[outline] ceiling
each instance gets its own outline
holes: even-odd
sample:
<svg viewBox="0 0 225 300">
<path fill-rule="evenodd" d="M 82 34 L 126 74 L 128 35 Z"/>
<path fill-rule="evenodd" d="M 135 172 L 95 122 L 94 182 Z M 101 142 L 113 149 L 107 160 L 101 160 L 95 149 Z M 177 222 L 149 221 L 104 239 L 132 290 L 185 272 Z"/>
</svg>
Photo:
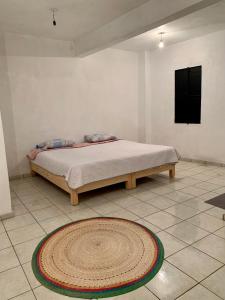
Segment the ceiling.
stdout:
<svg viewBox="0 0 225 300">
<path fill-rule="evenodd" d="M 208 7 L 191 14 L 155 29 L 142 34 L 118 44 L 113 47 L 116 48 L 135 51 L 152 50 L 158 47 L 160 37 L 159 32 L 165 32 L 164 37 L 165 42 L 165 46 L 169 45 L 183 41 L 213 32 L 225 29 L 225 2 L 224 0 L 214 5 Z"/>
<path fill-rule="evenodd" d="M 19 33 L 58 39 L 65 40 L 73 40 L 89 32 L 93 31 L 109 22 L 148 1 L 149 0 L 0 0 L 0 31 Z M 57 8 L 56 16 L 57 26 L 53 27 L 52 24 L 52 14 L 49 8 Z"/>
</svg>

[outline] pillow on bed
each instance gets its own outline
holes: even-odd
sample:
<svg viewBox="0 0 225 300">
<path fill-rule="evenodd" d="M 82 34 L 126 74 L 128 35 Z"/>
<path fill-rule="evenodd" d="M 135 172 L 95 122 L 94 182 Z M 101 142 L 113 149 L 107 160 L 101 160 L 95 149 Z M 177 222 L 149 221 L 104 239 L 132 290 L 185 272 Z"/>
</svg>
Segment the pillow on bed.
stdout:
<svg viewBox="0 0 225 300">
<path fill-rule="evenodd" d="M 59 139 L 51 139 L 53 140 L 49 140 L 44 142 L 37 145 L 36 144 L 36 148 L 47 149 L 51 149 L 65 147 L 69 147 L 74 146 L 72 145 L 76 143 L 75 142 L 71 140 Z"/>
<path fill-rule="evenodd" d="M 111 135 L 103 133 L 95 133 L 97 134 L 85 135 L 84 138 L 85 142 L 99 142 L 111 140 L 115 140 L 117 139 L 116 136 Z"/>
</svg>

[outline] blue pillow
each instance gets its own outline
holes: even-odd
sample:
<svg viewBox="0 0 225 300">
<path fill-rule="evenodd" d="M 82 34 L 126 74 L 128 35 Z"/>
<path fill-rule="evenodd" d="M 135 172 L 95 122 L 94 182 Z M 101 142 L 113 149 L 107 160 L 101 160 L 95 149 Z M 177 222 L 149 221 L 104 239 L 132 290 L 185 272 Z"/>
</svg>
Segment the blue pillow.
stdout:
<svg viewBox="0 0 225 300">
<path fill-rule="evenodd" d="M 49 140 L 41 143 L 37 145 L 36 144 L 36 148 L 47 149 L 51 149 L 65 147 L 69 147 L 74 146 L 72 145 L 76 143 L 75 142 L 71 140 L 59 139 L 51 139 L 53 140 Z"/>
</svg>

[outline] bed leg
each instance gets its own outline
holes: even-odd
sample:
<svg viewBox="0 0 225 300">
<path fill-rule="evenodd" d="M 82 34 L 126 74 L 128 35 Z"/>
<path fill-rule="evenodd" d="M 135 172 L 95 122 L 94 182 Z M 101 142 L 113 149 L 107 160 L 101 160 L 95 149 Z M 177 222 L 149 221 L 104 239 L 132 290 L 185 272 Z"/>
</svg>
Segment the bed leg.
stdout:
<svg viewBox="0 0 225 300">
<path fill-rule="evenodd" d="M 174 178 L 175 176 L 175 165 L 172 165 L 170 169 L 169 170 L 169 176 L 170 178 Z"/>
<path fill-rule="evenodd" d="M 77 194 L 76 190 L 71 190 L 70 195 L 70 197 L 71 205 L 75 206 L 76 204 L 77 206 L 79 201 L 78 196 L 78 192 Z"/>
<path fill-rule="evenodd" d="M 30 172 L 31 177 L 33 177 L 37 175 L 36 172 L 31 169 Z"/>
<path fill-rule="evenodd" d="M 135 176 L 131 175 L 130 175 L 128 179 L 129 180 L 125 182 L 125 185 L 126 189 L 132 189 L 136 188 L 136 180 Z"/>
<path fill-rule="evenodd" d="M 31 177 L 33 177 L 37 175 L 35 171 L 33 171 L 32 166 L 31 160 L 29 160 L 30 169 L 30 173 Z"/>
</svg>

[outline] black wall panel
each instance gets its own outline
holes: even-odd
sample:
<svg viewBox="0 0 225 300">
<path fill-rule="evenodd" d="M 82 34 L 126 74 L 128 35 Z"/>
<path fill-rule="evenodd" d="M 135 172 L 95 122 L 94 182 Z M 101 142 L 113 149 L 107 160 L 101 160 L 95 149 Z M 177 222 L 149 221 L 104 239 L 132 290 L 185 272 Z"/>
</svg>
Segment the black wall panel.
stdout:
<svg viewBox="0 0 225 300">
<path fill-rule="evenodd" d="M 200 66 L 195 67 L 177 70 L 175 72 L 175 123 L 191 123 L 200 124 L 201 120 L 201 89 L 202 67 Z"/>
</svg>

